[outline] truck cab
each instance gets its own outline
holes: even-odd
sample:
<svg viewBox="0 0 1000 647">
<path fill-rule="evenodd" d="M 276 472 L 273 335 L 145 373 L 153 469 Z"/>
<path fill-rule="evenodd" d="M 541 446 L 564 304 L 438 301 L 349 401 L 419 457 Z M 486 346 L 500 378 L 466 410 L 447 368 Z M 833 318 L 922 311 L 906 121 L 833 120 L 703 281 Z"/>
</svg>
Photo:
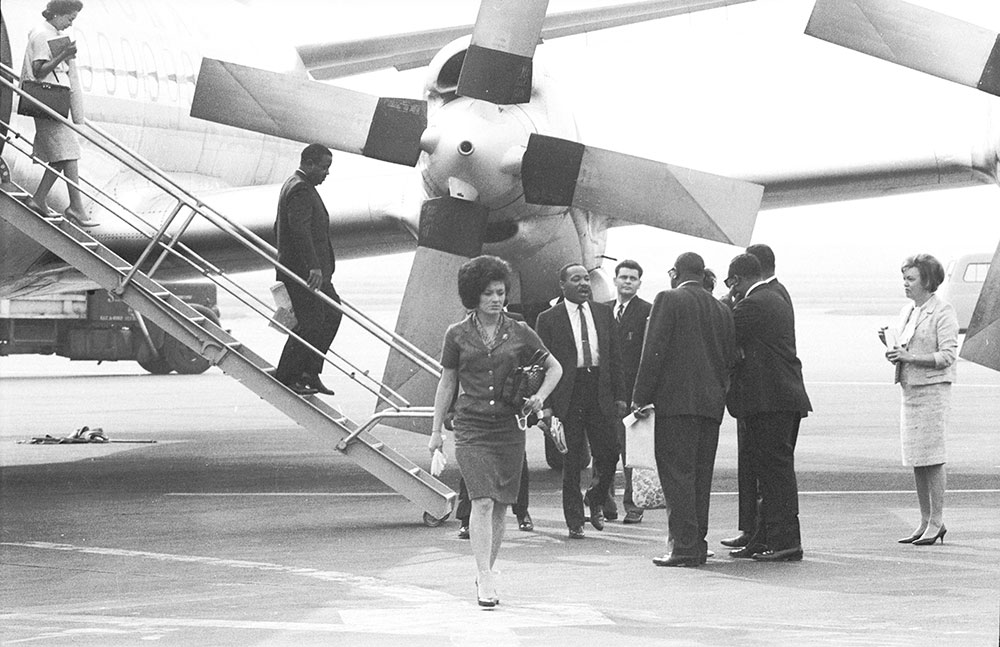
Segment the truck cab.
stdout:
<svg viewBox="0 0 1000 647">
<path fill-rule="evenodd" d="M 945 281 L 938 289 L 938 295 L 954 307 L 958 316 L 960 333 L 966 333 L 980 293 L 984 285 L 990 267 L 993 254 L 984 252 L 963 255 L 953 260 L 948 264 Z"/>
</svg>

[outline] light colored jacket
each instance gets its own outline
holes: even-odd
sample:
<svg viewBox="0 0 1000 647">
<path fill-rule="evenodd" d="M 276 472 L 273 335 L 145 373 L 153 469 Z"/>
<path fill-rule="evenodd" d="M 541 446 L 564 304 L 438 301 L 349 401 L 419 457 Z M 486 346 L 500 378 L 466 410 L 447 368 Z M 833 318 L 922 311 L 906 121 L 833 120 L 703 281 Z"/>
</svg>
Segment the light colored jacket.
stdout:
<svg viewBox="0 0 1000 647">
<path fill-rule="evenodd" d="M 905 345 L 906 350 L 917 355 L 933 353 L 935 364 L 934 368 L 914 365 L 913 363 L 899 363 L 896 367 L 895 381 L 906 385 L 923 385 L 946 382 L 954 382 L 956 378 L 956 370 L 955 363 L 957 354 L 959 325 L 954 307 L 932 294 L 919 314 L 913 335 Z M 911 304 L 901 310 L 899 329 L 903 329 L 911 312 L 915 306 Z"/>
</svg>

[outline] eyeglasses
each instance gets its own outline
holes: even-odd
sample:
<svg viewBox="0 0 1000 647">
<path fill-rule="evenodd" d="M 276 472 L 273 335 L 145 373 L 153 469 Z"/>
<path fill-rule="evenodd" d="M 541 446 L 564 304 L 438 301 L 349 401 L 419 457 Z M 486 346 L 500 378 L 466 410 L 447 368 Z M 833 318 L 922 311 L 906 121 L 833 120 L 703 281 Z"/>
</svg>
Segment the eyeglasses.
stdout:
<svg viewBox="0 0 1000 647">
<path fill-rule="evenodd" d="M 668 270 L 668 275 L 671 279 L 675 279 L 677 276 L 677 270 L 673 267 Z"/>
<path fill-rule="evenodd" d="M 724 280 L 724 284 L 726 287 L 731 289 L 739 280 L 739 276 L 730 276 Z"/>
<path fill-rule="evenodd" d="M 522 406 L 519 413 L 515 415 L 519 430 L 526 431 L 528 427 L 528 418 L 532 415 L 533 411 L 530 403 L 526 402 Z"/>
</svg>

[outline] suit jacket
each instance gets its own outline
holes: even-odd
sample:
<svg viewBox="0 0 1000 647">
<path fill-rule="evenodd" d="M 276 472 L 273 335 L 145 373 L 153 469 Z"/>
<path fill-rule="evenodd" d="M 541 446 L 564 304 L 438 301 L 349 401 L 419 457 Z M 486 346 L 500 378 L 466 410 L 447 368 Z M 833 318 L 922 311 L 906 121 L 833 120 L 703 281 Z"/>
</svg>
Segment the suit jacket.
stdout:
<svg viewBox="0 0 1000 647">
<path fill-rule="evenodd" d="M 330 282 L 335 269 L 335 259 L 329 232 L 329 214 L 316 188 L 306 180 L 301 171 L 296 171 L 284 184 L 280 190 L 275 228 L 279 262 L 304 279 L 308 278 L 310 269 L 322 269 L 324 283 Z M 282 280 L 282 273 L 278 270 L 277 278 Z"/>
<path fill-rule="evenodd" d="M 896 365 L 895 381 L 910 385 L 924 385 L 945 382 L 953 382 L 957 376 L 955 363 L 958 343 L 958 321 L 954 308 L 948 303 L 933 295 L 915 315 L 917 320 L 913 335 L 904 347 L 913 354 L 933 354 L 935 361 L 934 368 L 919 366 L 909 363 L 900 363 Z M 905 327 L 907 320 L 915 306 L 911 304 L 902 309 L 900 317 L 900 332 Z"/>
<path fill-rule="evenodd" d="M 632 399 L 635 407 L 654 403 L 657 417 L 688 415 L 705 417 L 721 422 L 725 408 L 726 394 L 735 357 L 735 338 L 732 312 L 697 283 L 686 283 L 675 289 L 661 292 L 656 296 L 650 312 L 641 359 Z"/>
<path fill-rule="evenodd" d="M 647 322 L 651 307 L 650 303 L 635 295 L 629 302 L 620 321 L 615 319 L 615 325 L 622 361 L 622 369 L 626 394 L 631 395 L 637 376 Z M 612 300 L 605 303 L 612 308 L 613 315 L 617 300 Z"/>
<path fill-rule="evenodd" d="M 566 418 L 575 385 L 577 358 L 576 344 L 566 304 L 560 302 L 538 315 L 536 330 L 544 344 L 563 368 L 562 378 L 549 398 L 549 403 L 557 417 Z M 614 404 L 616 400 L 627 401 L 622 372 L 620 350 L 615 332 L 611 308 L 603 303 L 589 302 L 597 334 L 597 347 L 600 355 L 599 388 L 598 398 L 601 411 L 610 418 L 616 415 Z"/>
<path fill-rule="evenodd" d="M 805 416 L 812 408 L 804 386 L 800 361 L 797 356 L 794 325 L 794 315 L 791 303 L 776 290 L 761 286 L 750 291 L 749 295 L 736 304 L 733 310 L 737 343 L 744 353 L 736 367 L 732 387 L 727 398 L 727 405 L 732 416 L 738 418 L 765 412 L 798 412 Z"/>
</svg>

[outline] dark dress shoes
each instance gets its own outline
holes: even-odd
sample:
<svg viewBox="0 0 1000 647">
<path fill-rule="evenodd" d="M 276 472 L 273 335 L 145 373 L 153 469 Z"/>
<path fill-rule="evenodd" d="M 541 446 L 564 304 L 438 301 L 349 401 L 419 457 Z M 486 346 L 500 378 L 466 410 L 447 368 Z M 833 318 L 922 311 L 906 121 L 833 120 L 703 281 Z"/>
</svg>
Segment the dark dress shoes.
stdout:
<svg viewBox="0 0 1000 647">
<path fill-rule="evenodd" d="M 704 563 L 701 557 L 690 557 L 684 556 L 664 555 L 666 556 L 653 558 L 654 565 L 662 567 L 697 567 Z"/>
<path fill-rule="evenodd" d="M 324 385 L 318 375 L 308 375 L 303 377 L 301 381 L 306 385 L 315 390 L 315 392 L 325 395 L 335 395 L 335 392 Z"/>
<path fill-rule="evenodd" d="M 526 514 L 521 517 L 518 517 L 518 527 L 520 531 L 530 532 L 534 530 L 533 522 L 529 514 Z"/>
<path fill-rule="evenodd" d="M 292 391 L 301 396 L 313 395 L 317 393 L 317 390 L 301 381 L 297 381 L 285 385 Z"/>
<path fill-rule="evenodd" d="M 641 522 L 644 514 L 640 511 L 632 511 L 628 511 L 624 519 L 623 520 L 623 524 L 637 524 Z"/>
<path fill-rule="evenodd" d="M 469 527 L 467 523 L 462 523 L 459 529 L 458 534 L 458 539 L 466 540 L 470 539 L 470 532 Z"/>
<path fill-rule="evenodd" d="M 753 555 L 752 558 L 757 561 L 771 562 L 790 561 L 802 561 L 804 553 L 800 545 L 791 548 L 776 550 L 767 550 Z"/>
<path fill-rule="evenodd" d="M 604 527 L 605 527 L 603 509 L 598 506 L 590 506 L 590 522 L 596 530 L 603 531 Z"/>
<path fill-rule="evenodd" d="M 756 544 L 758 545 L 751 545 L 729 551 L 730 557 L 737 558 L 752 558 L 756 555 L 766 551 L 766 547 Z"/>
<path fill-rule="evenodd" d="M 584 530 L 582 526 L 578 526 L 569 528 L 568 535 L 570 539 L 581 539 L 585 538 Z"/>
<path fill-rule="evenodd" d="M 727 547 L 734 548 L 741 548 L 747 546 L 750 540 L 751 536 L 749 532 L 741 531 L 739 535 L 731 538 L 721 540 L 720 544 Z"/>
</svg>

